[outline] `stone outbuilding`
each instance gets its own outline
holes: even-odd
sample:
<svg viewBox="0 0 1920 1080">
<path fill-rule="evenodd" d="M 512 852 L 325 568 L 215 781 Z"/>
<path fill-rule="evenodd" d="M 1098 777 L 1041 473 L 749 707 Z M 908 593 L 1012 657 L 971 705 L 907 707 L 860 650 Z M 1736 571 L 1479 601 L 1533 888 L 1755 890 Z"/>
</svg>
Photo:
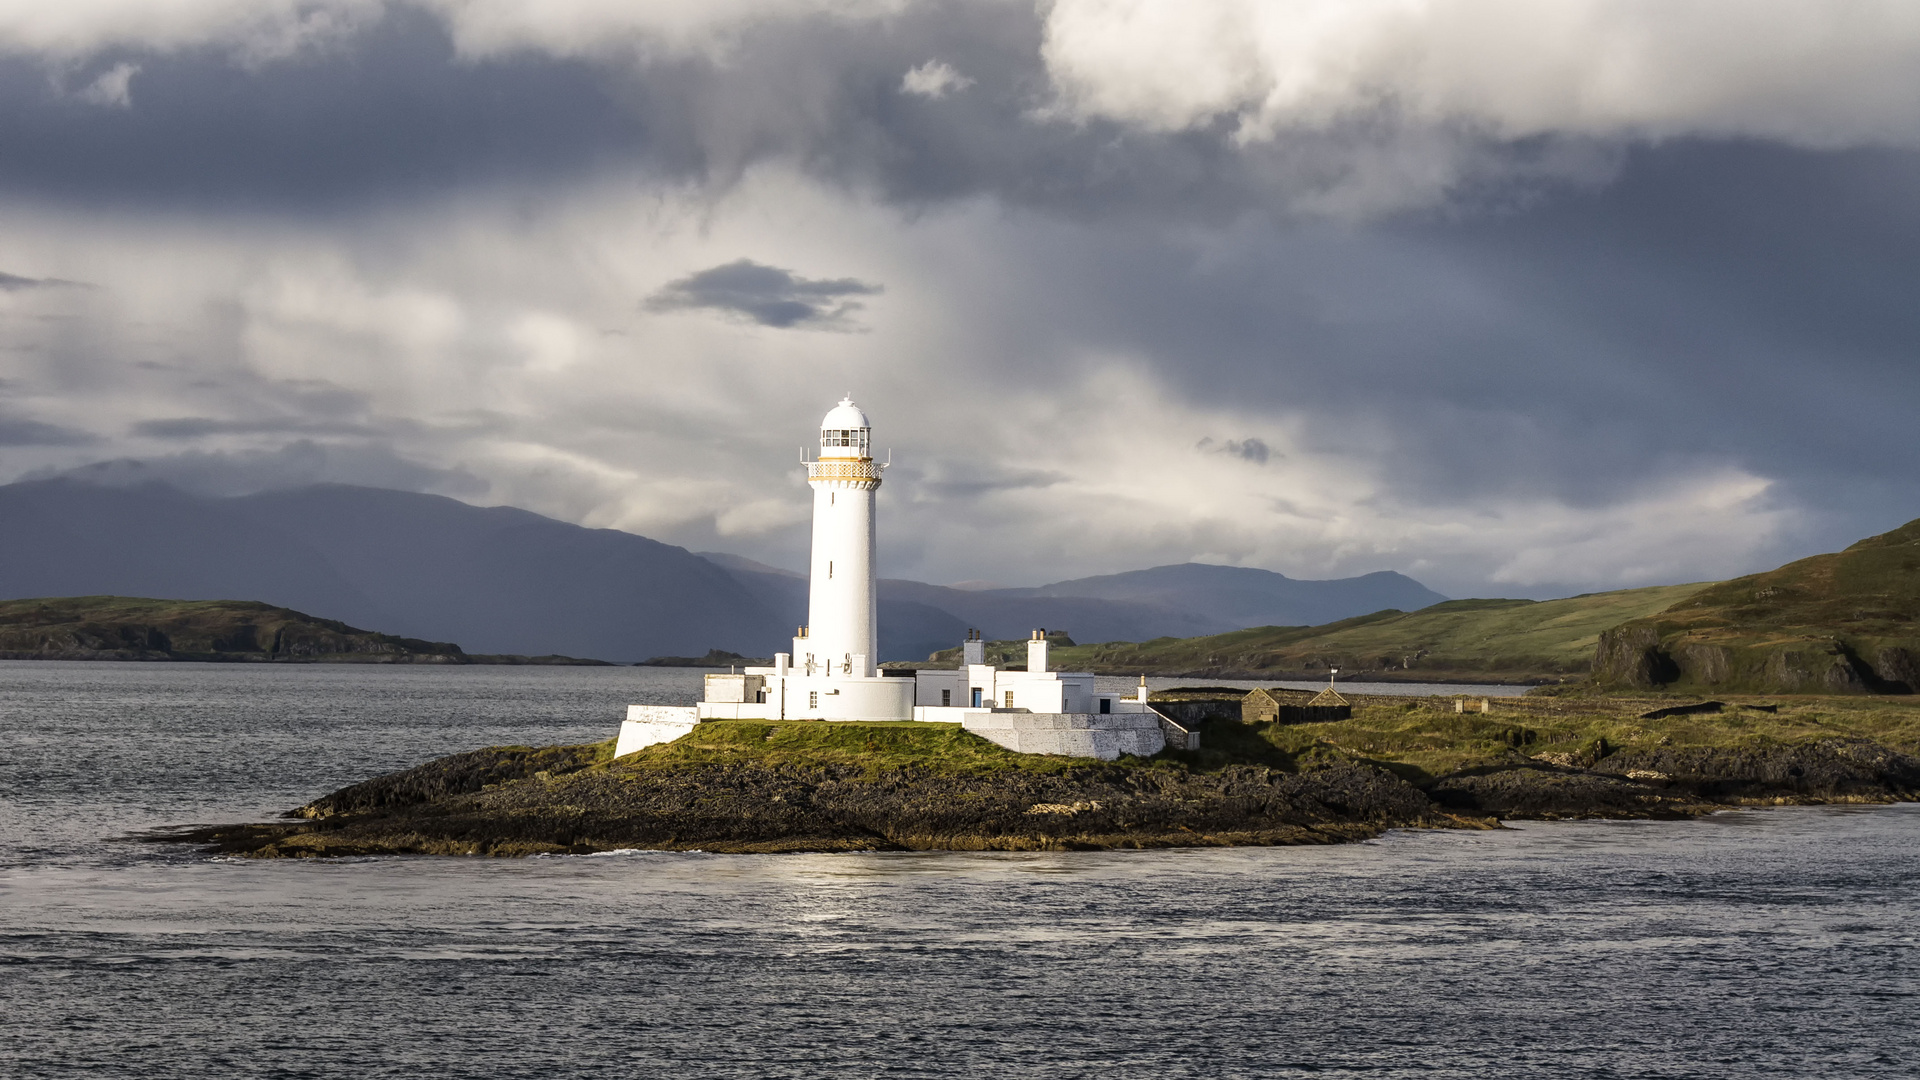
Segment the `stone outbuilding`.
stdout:
<svg viewBox="0 0 1920 1080">
<path fill-rule="evenodd" d="M 1351 719 L 1352 706 L 1336 693 L 1328 689 L 1309 699 L 1305 692 L 1279 688 L 1259 688 L 1249 692 L 1241 701 L 1241 720 L 1246 723 L 1275 722 L 1284 724 L 1330 722 Z"/>
</svg>

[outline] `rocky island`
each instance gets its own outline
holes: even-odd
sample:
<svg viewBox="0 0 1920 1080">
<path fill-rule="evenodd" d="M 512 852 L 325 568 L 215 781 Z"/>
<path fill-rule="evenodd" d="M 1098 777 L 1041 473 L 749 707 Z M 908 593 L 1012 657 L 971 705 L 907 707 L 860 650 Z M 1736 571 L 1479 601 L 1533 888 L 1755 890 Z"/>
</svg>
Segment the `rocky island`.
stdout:
<svg viewBox="0 0 1920 1080">
<path fill-rule="evenodd" d="M 1320 636 L 1272 627 L 1183 642 L 1079 646 L 1066 637 L 1022 644 L 1091 667 L 1124 653 L 1129 664 L 1155 653 L 1170 666 L 1206 662 L 1272 673 L 1297 663 L 1402 663 L 1403 672 L 1559 671 L 1572 678 L 1575 653 L 1591 656 L 1579 682 L 1483 703 L 1443 697 L 1354 696 L 1343 717 L 1277 707 L 1285 691 L 1263 691 L 1274 711 L 1256 712 L 1217 687 L 1156 695 L 1155 706 L 1199 733 L 1199 745 L 1109 762 L 1011 752 L 952 723 L 711 719 L 678 738 L 614 758 L 615 744 L 475 749 L 348 787 L 293 810 L 283 821 L 200 827 L 158 836 L 259 858 L 396 853 L 519 855 L 646 848 L 757 852 L 893 849 L 996 850 L 1328 843 L 1371 837 L 1388 828 L 1488 828 L 1510 819 L 1686 817 L 1739 806 L 1912 800 L 1920 796 L 1920 636 L 1920 521 L 1845 549 L 1718 585 L 1665 587 L 1551 601 L 1463 601 L 1351 620 Z"/>
<path fill-rule="evenodd" d="M 197 843 L 222 853 L 271 858 L 385 854 L 516 855 L 650 849 L 761 852 L 872 850 L 1034 850 L 1333 843 L 1369 838 L 1391 828 L 1492 828 L 1504 820 L 1567 818 L 1679 818 L 1740 806 L 1894 801 L 1920 798 L 1920 709 L 1903 700 L 1805 697 L 1680 702 L 1672 698 L 1559 695 L 1495 700 L 1488 712 L 1462 711 L 1454 699 L 1357 697 L 1351 720 L 1317 724 L 1244 723 L 1225 700 L 1200 726 L 1203 747 L 1108 763 L 1014 754 L 952 725 L 726 721 L 706 723 L 681 739 L 613 760 L 611 743 L 554 747 L 496 747 L 460 753 L 333 792 L 270 822 L 194 827 L 149 838 Z"/>
</svg>

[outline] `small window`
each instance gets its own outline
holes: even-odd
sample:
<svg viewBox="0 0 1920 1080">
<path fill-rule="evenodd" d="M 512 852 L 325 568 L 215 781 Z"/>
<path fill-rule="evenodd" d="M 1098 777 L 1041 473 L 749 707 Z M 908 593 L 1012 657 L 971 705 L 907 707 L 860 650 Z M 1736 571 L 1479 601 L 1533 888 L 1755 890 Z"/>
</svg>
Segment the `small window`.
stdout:
<svg viewBox="0 0 1920 1080">
<path fill-rule="evenodd" d="M 1111 708 L 1112 702 L 1112 698 L 1101 698 L 1099 702 L 1099 714 L 1110 714 L 1112 710 Z"/>
<path fill-rule="evenodd" d="M 1010 709 L 1014 707 L 1014 693 L 1011 691 L 1006 691 L 1004 695 L 1004 707 Z"/>
<path fill-rule="evenodd" d="M 983 689 L 976 687 L 971 689 L 971 707 L 978 708 L 982 707 L 983 701 Z"/>
<path fill-rule="evenodd" d="M 818 691 L 809 691 L 809 709 L 817 709 L 819 705 L 819 695 Z"/>
<path fill-rule="evenodd" d="M 951 689 L 941 689 L 941 701 L 940 703 L 942 707 L 950 707 L 952 694 Z"/>
</svg>

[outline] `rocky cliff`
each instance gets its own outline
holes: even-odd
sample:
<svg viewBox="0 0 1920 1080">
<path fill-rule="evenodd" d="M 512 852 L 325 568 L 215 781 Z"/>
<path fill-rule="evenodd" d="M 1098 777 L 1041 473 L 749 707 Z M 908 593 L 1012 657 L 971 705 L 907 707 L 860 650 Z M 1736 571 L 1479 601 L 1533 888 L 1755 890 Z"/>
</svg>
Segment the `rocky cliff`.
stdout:
<svg viewBox="0 0 1920 1080">
<path fill-rule="evenodd" d="M 1720 692 L 1855 694 L 1883 693 L 1908 694 L 1920 689 L 1920 520 L 1837 552 L 1811 557 L 1773 570 L 1714 585 L 1655 615 L 1625 623 L 1604 633 L 1595 651 L 1592 680 L 1602 688 L 1670 688 Z"/>
</svg>

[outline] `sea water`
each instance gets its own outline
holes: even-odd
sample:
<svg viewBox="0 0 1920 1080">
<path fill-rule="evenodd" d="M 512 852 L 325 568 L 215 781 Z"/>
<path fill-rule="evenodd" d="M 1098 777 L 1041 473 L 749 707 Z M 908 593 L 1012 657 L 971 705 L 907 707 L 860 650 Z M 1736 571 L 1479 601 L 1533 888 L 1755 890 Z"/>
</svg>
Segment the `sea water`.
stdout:
<svg viewBox="0 0 1920 1080">
<path fill-rule="evenodd" d="M 0 663 L 0 1077 L 307 1077 L 948 1076 L 1791 1077 L 1916 1076 L 1920 1018 L 1920 807 L 1748 810 L 1690 822 L 1525 823 L 1497 832 L 1394 832 L 1370 843 L 1314 848 L 990 855 L 937 853 L 746 856 L 639 852 L 536 859 L 384 858 L 312 862 L 228 860 L 119 838 L 154 826 L 263 817 L 367 776 L 475 745 L 590 741 L 610 735 L 626 703 L 690 701 L 701 672 L 652 669 L 419 668 Z"/>
</svg>

